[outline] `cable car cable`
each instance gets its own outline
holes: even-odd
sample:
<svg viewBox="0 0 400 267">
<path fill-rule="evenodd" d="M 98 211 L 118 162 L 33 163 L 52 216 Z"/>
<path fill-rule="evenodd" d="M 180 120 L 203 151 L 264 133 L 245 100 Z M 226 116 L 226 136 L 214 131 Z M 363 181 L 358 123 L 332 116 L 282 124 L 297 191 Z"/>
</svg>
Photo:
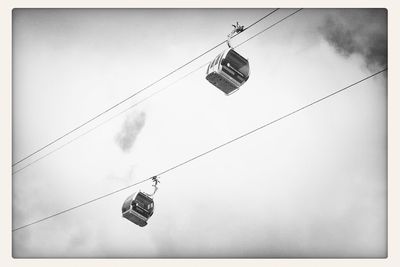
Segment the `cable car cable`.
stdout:
<svg viewBox="0 0 400 267">
<path fill-rule="evenodd" d="M 144 102 L 155 95 L 167 89 L 173 85 L 201 69 L 210 63 L 208 61 L 208 63 L 201 65 L 201 66 L 185 75 L 174 81 L 168 85 L 159 90 L 155 92 L 138 102 L 121 111 L 108 119 L 100 123 L 94 127 L 79 135 L 57 148 L 49 152 L 33 161 L 21 168 L 11 173 L 15 174 L 32 165 L 42 159 L 61 149 L 66 146 L 75 141 L 79 138 L 93 131 L 108 122 L 124 113 L 140 104 Z"/>
<path fill-rule="evenodd" d="M 203 53 L 184 64 L 165 75 L 126 98 L 110 107 L 83 123 L 71 130 L 38 149 L 19 160 L 12 164 L 12 167 L 22 162 L 43 150 L 58 141 L 74 132 L 83 127 L 89 123 L 103 115 L 111 110 L 124 103 L 135 96 L 144 91 L 163 80 L 169 76 L 193 62 L 226 42 L 225 40 L 204 52 Z M 253 26 L 257 23 L 271 15 L 279 9 L 278 7 L 260 19 L 245 29 L 246 30 Z M 239 34 L 237 34 L 231 37 L 233 38 Z"/>
<path fill-rule="evenodd" d="M 252 39 L 264 32 L 268 30 L 278 24 L 292 16 L 301 11 L 304 8 L 299 8 L 294 12 L 286 16 L 274 23 L 269 26 L 261 31 L 252 36 L 236 46 L 235 47 L 235 48 L 238 47 Z"/>
<path fill-rule="evenodd" d="M 258 127 L 235 138 L 228 141 L 209 150 L 191 158 L 185 161 L 167 169 L 151 177 L 137 182 L 133 184 L 119 189 L 109 193 L 67 209 L 54 214 L 43 218 L 25 225 L 23 225 L 12 230 L 12 232 L 25 228 L 44 221 L 56 216 L 60 215 L 83 206 L 117 193 L 137 185 L 145 182 L 166 173 L 171 171 L 192 161 L 214 151 L 260 130 L 275 123 L 299 112 L 320 102 L 340 93 L 377 75 L 386 71 L 387 71 L 387 67 L 349 85 L 325 96 L 318 99 L 293 111 L 274 120 L 266 123 Z"/>
<path fill-rule="evenodd" d="M 15 174 L 37 162 L 42 159 L 57 151 L 81 137 L 96 129 L 111 120 L 127 111 L 141 103 L 147 100 L 153 96 L 166 89 L 177 82 L 187 77 L 202 68 L 211 62 L 207 62 L 207 63 L 201 66 L 195 70 L 185 75 L 158 91 L 145 98 L 137 103 L 118 113 L 114 116 L 91 129 L 76 137 L 68 142 L 53 150 L 39 158 L 35 160 L 23 167 L 11 173 Z M 301 8 L 296 11 L 284 17 L 278 21 L 259 32 L 255 35 L 257 36 L 269 29 L 275 26 L 293 15 L 301 10 Z M 237 47 L 245 43 L 254 37 L 250 37 L 243 42 L 236 46 Z M 268 16 L 273 13 L 270 13 L 265 16 L 257 21 L 257 23 Z M 247 29 L 256 24 L 254 23 L 244 29 Z M 218 45 L 221 45 L 227 41 L 224 41 Z M 18 162 L 13 165 L 18 163 Z"/>
</svg>

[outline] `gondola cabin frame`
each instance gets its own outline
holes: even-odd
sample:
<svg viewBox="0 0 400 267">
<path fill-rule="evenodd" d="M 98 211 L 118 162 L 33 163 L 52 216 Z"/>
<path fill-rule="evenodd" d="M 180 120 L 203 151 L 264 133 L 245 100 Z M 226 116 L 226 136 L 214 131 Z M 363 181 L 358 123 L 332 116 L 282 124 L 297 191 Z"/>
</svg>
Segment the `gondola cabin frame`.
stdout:
<svg viewBox="0 0 400 267">
<path fill-rule="evenodd" d="M 147 225 L 148 219 L 153 215 L 154 209 L 154 203 L 153 199 L 144 193 L 140 191 L 138 191 L 129 196 L 124 202 L 122 208 L 122 216 L 132 222 L 142 227 Z"/>
<path fill-rule="evenodd" d="M 248 79 L 250 74 L 249 61 L 238 53 L 232 48 L 231 49 L 226 50 L 215 57 L 213 61 L 209 64 L 207 69 L 206 78 L 209 82 L 225 93 L 227 96 L 238 90 Z"/>
</svg>

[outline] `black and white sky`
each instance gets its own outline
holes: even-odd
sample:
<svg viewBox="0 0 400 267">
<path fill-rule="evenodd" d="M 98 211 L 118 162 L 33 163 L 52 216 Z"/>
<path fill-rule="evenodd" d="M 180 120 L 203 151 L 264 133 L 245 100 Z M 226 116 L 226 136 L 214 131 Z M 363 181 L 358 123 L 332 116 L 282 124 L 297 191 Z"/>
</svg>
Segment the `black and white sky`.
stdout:
<svg viewBox="0 0 400 267">
<path fill-rule="evenodd" d="M 387 76 L 381 74 L 265 129 L 161 176 L 161 183 L 155 199 L 155 212 L 144 229 L 121 218 L 121 204 L 135 190 L 152 190 L 151 183 L 142 184 L 29 227 L 13 232 L 13 257 L 130 257 L 134 258 L 183 257 L 263 257 L 386 257 L 387 248 Z M 221 46 L 115 109 L 17 166 L 21 168 L 52 151 L 61 148 L 13 175 L 13 229 L 53 214 L 149 177 L 382 69 L 387 65 L 387 11 L 383 9 L 305 9 L 236 49 L 250 61 L 251 77 L 237 93 L 227 97 L 205 80 L 205 67 L 125 112 L 121 112 L 211 60 L 227 46 Z M 13 9 L 13 162 L 17 161 L 161 77 L 225 39 L 237 20 L 246 27 L 272 10 L 261 9 Z M 295 10 L 282 8 L 233 40 L 235 46 Z M 66 145 L 62 145 L 120 113 L 122 114 Z"/>
</svg>

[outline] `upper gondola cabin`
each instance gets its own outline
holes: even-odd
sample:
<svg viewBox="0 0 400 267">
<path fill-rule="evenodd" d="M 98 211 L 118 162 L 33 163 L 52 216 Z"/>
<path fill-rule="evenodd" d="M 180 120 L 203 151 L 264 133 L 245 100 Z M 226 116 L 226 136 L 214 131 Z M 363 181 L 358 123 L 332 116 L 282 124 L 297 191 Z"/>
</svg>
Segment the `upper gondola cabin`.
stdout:
<svg viewBox="0 0 400 267">
<path fill-rule="evenodd" d="M 207 71 L 206 79 L 215 86 L 222 91 L 227 95 L 228 95 L 234 92 L 248 80 L 250 72 L 248 60 L 243 57 L 232 48 L 230 48 L 217 56 L 208 66 Z"/>
</svg>

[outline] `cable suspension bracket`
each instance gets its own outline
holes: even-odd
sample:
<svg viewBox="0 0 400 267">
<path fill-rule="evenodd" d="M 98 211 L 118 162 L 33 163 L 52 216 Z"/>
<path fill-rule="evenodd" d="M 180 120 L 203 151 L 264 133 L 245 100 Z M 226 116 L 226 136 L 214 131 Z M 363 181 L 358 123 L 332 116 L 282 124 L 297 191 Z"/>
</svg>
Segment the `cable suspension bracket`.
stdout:
<svg viewBox="0 0 400 267">
<path fill-rule="evenodd" d="M 148 197 L 153 197 L 158 189 L 157 185 L 159 184 L 157 183 L 161 183 L 160 182 L 158 178 L 158 176 L 154 176 L 150 178 L 152 179 L 151 180 L 155 183 L 152 185 L 154 188 L 154 190 L 152 194 L 150 194 L 146 193 L 146 195 L 150 196 Z"/>
<path fill-rule="evenodd" d="M 229 48 L 232 48 L 230 41 L 232 37 L 233 37 L 235 33 L 238 34 L 244 31 L 245 30 L 243 25 L 240 25 L 237 21 L 236 24 L 237 25 L 233 24 L 232 25 L 234 28 L 231 32 L 227 37 L 228 37 L 227 40 L 227 44 Z"/>
</svg>

